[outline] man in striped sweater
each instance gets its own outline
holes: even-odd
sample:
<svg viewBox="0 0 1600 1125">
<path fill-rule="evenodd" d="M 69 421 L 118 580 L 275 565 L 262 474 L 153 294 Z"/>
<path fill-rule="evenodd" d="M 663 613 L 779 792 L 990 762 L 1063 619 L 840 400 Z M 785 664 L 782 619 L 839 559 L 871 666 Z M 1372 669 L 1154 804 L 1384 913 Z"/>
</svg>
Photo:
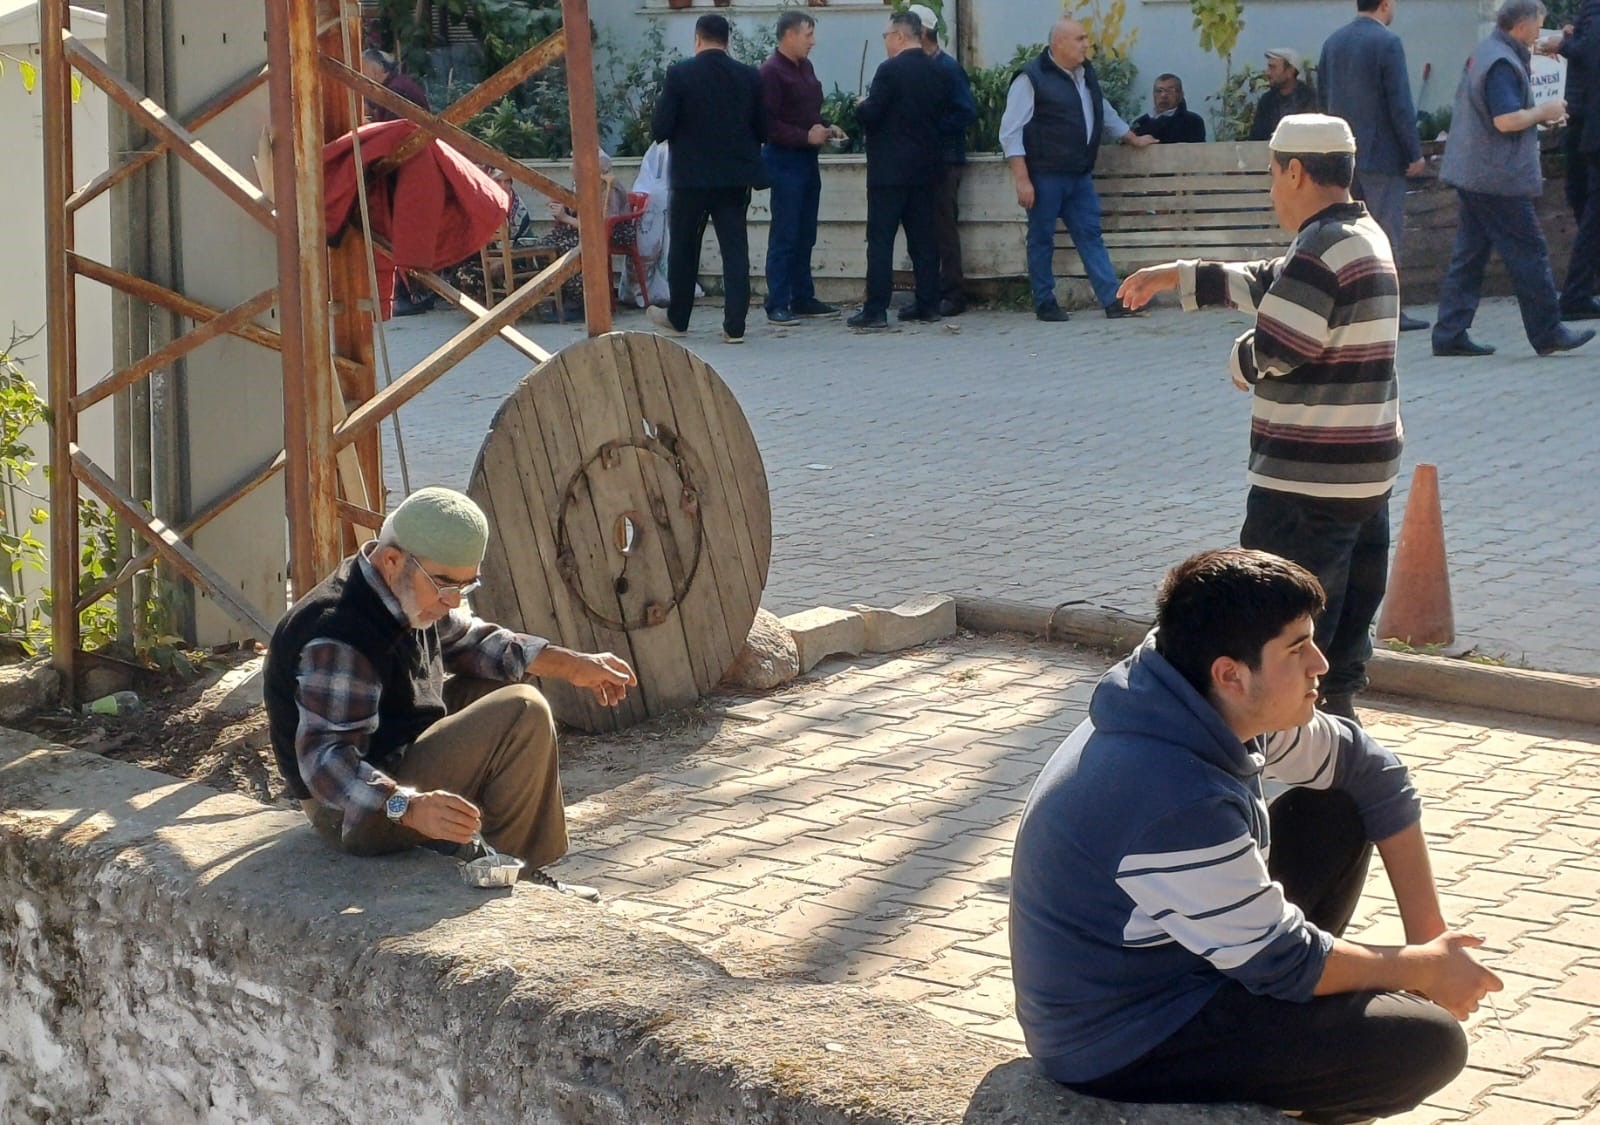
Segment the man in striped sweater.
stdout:
<svg viewBox="0 0 1600 1125">
<path fill-rule="evenodd" d="M 1248 480 L 1251 486 L 1240 542 L 1294 560 L 1316 575 L 1326 594 L 1326 608 L 1317 624 L 1316 640 L 1331 665 L 1320 704 L 1324 709 L 1355 720 L 1353 696 L 1366 687 L 1371 625 L 1385 590 L 1389 541 L 1388 500 L 1398 474 L 1402 440 L 1395 355 L 1399 319 L 1398 280 L 1389 240 L 1363 204 L 1351 200 L 1356 143 L 1344 120 L 1314 113 L 1283 117 L 1271 140 L 1271 196 L 1280 225 L 1295 236 L 1284 257 L 1268 261 L 1225 263 L 1185 260 L 1141 270 L 1124 281 L 1119 294 L 1128 308 L 1142 308 L 1157 291 L 1179 289 L 1185 309 L 1220 307 L 1256 311 L 1256 325 L 1235 340 L 1228 369 L 1236 387 L 1254 392 Z"/>
<path fill-rule="evenodd" d="M 1405 1112 L 1453 1079 L 1466 1062 L 1466 1040 L 1458 1025 L 1500 981 L 1469 952 L 1481 939 L 1449 930 L 1444 921 L 1420 824 L 1420 803 L 1403 765 L 1354 723 L 1313 709 L 1325 662 L 1311 636 L 1323 592 L 1305 569 L 1268 553 L 1235 548 L 1195 555 L 1168 574 L 1158 601 L 1157 628 L 1137 651 L 1102 679 L 1090 701 L 1089 716 L 1054 754 L 1033 788 L 1018 831 L 1012 870 L 1010 936 L 1017 1014 L 1030 1052 L 1050 1076 L 1084 1093 L 1129 1102 L 1259 1102 L 1327 1124 Z M 1379 947 L 1343 940 L 1364 884 L 1373 841 L 1382 856 L 1407 937 L 1405 946 Z M 1292 787 L 1267 810 L 1263 779 Z"/>
</svg>

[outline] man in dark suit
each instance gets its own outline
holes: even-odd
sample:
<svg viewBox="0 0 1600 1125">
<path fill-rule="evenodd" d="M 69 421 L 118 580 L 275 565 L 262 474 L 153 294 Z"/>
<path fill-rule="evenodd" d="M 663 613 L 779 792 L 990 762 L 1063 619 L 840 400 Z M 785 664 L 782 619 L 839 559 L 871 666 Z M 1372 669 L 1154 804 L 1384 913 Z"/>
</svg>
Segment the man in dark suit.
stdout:
<svg viewBox="0 0 1600 1125">
<path fill-rule="evenodd" d="M 756 69 L 732 59 L 727 52 L 730 30 L 726 17 L 705 14 L 695 22 L 695 56 L 669 67 L 652 118 L 652 139 L 671 145 L 668 266 L 669 302 L 667 310 L 651 307 L 650 318 L 667 335 L 684 335 L 691 316 L 703 237 L 708 219 L 715 229 L 723 262 L 725 293 L 723 339 L 730 344 L 743 342 L 750 295 L 749 258 L 746 220 L 752 189 L 766 184 L 760 150 L 766 134 L 760 75 Z"/>
<path fill-rule="evenodd" d="M 1560 300 L 1562 320 L 1587 320 L 1600 318 L 1600 300 L 1596 294 L 1600 281 L 1600 0 L 1584 0 L 1576 24 L 1567 27 L 1558 51 L 1569 61 L 1565 98 L 1569 112 L 1566 144 L 1568 197 L 1579 223 Z"/>
<path fill-rule="evenodd" d="M 921 50 L 922 21 L 909 11 L 892 14 L 884 39 L 889 58 L 877 69 L 866 98 L 858 103 L 857 118 L 866 135 L 868 186 L 866 299 L 859 311 L 846 322 L 854 330 L 887 329 L 886 312 L 892 296 L 893 248 L 897 231 L 903 226 L 915 277 L 915 300 L 898 313 L 902 321 L 930 321 L 938 319 L 939 293 L 938 258 L 932 193 L 943 172 L 942 146 L 938 128 L 950 92 L 939 66 Z"/>
<path fill-rule="evenodd" d="M 1356 139 L 1357 155 L 1353 197 L 1364 202 L 1389 239 L 1397 267 L 1401 263 L 1407 177 L 1421 174 L 1425 167 L 1403 46 L 1398 36 L 1390 30 L 1397 0 L 1357 0 L 1357 17 L 1324 41 L 1317 72 L 1324 111 L 1347 120 Z M 1400 312 L 1399 331 L 1428 329 L 1428 322 Z"/>
<path fill-rule="evenodd" d="M 1176 74 L 1166 73 L 1156 77 L 1152 93 L 1152 112 L 1141 116 L 1132 123 L 1131 130 L 1135 134 L 1154 137 L 1159 144 L 1206 142 L 1206 127 L 1202 117 L 1188 109 L 1181 79 Z"/>
</svg>

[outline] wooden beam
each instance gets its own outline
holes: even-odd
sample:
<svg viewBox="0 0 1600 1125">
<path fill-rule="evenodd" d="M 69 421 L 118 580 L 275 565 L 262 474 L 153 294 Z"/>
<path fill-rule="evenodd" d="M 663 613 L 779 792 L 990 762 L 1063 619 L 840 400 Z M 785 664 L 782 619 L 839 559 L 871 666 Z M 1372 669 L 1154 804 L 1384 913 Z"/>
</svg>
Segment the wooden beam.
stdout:
<svg viewBox="0 0 1600 1125">
<path fill-rule="evenodd" d="M 164 368 L 212 340 L 235 331 L 239 325 L 263 314 L 274 305 L 277 291 L 273 288 L 262 292 L 222 314 L 200 324 L 194 329 L 144 357 L 129 367 L 108 376 L 73 398 L 73 408 L 80 412 L 140 380 L 155 371 Z"/>
<path fill-rule="evenodd" d="M 610 258 L 606 220 L 607 201 L 602 190 L 602 175 L 599 164 L 599 140 L 588 5 L 588 0 L 562 0 L 563 27 L 577 32 L 568 36 L 567 55 L 568 100 L 573 150 L 573 167 L 578 202 L 575 208 L 578 219 L 587 330 L 591 337 L 610 332 L 612 325 L 612 305 L 610 291 Z"/>
<path fill-rule="evenodd" d="M 489 309 L 431 272 L 423 271 L 410 271 L 410 276 L 475 318 L 480 319 L 490 314 Z M 515 349 L 536 363 L 542 363 L 548 360 L 552 354 L 511 325 L 507 325 L 498 332 L 499 337 Z"/>
<path fill-rule="evenodd" d="M 113 480 L 73 443 L 70 451 L 71 465 L 69 475 L 80 481 L 99 497 L 124 521 L 148 540 L 160 556 L 207 594 L 233 618 L 246 626 L 257 639 L 264 642 L 270 639 L 274 627 L 254 607 L 234 592 L 231 582 L 212 569 L 165 523 L 147 512 L 119 489 Z"/>
<path fill-rule="evenodd" d="M 574 248 L 526 282 L 499 304 L 455 335 L 426 358 L 354 411 L 334 432 L 336 446 L 342 447 L 378 425 L 383 419 L 420 393 L 506 325 L 513 323 L 524 310 L 553 292 L 579 269 L 579 251 Z"/>
<path fill-rule="evenodd" d="M 338 503 L 339 513 L 342 519 L 357 526 L 377 530 L 382 528 L 385 517 L 380 514 L 369 509 L 341 499 Z"/>
<path fill-rule="evenodd" d="M 196 322 L 210 321 L 223 315 L 222 311 L 157 284 L 72 252 L 67 257 L 74 273 L 127 293 L 142 301 L 159 306 Z M 282 351 L 282 338 L 278 332 L 247 321 L 230 329 L 231 334 L 274 351 Z M 336 356 L 333 361 L 341 375 L 357 367 L 356 362 Z"/>
<path fill-rule="evenodd" d="M 164 139 L 153 146 L 131 154 L 117 166 L 104 172 L 69 196 L 66 207 L 70 211 L 76 211 L 169 151 L 169 144 Z M 213 120 L 267 82 L 268 68 L 263 64 L 217 93 L 181 123 L 185 129 L 194 132 Z"/>
<path fill-rule="evenodd" d="M 80 638 L 77 614 L 66 608 L 75 605 L 79 577 L 78 488 L 70 461 L 76 438 L 77 420 L 72 401 L 76 387 L 76 303 L 70 258 L 74 244 L 74 221 L 65 206 L 73 178 L 71 72 L 65 57 L 67 0 L 41 0 L 39 7 L 41 42 L 44 201 L 48 368 L 48 400 L 51 412 L 50 439 L 50 540 L 52 663 L 61 672 L 67 704 L 73 703 L 75 660 Z"/>
<path fill-rule="evenodd" d="M 429 136 L 446 142 L 463 154 L 480 163 L 499 168 L 512 178 L 549 197 L 577 209 L 578 195 L 554 180 L 527 167 L 504 153 L 423 109 L 333 58 L 322 56 L 319 69 L 328 77 L 354 89 L 357 93 L 415 125 Z"/>
<path fill-rule="evenodd" d="M 102 60 L 68 32 L 62 32 L 64 48 L 73 65 L 106 93 L 109 99 L 167 143 L 172 152 L 191 166 L 254 219 L 270 230 L 275 228 L 272 204 L 263 193 L 161 107 L 108 68 Z M 267 4 L 269 13 L 277 5 Z"/>
<path fill-rule="evenodd" d="M 273 147 L 274 189 L 278 205 L 277 242 L 282 338 L 287 507 L 290 538 L 290 567 L 295 591 L 308 591 L 337 565 L 341 554 L 336 461 L 332 433 L 335 415 L 331 331 L 328 314 L 331 299 L 323 208 L 322 105 L 320 85 L 317 0 L 273 0 L 266 5 L 271 110 L 278 137 Z"/>
<path fill-rule="evenodd" d="M 566 49 L 564 29 L 559 29 L 531 48 L 437 114 L 440 120 L 455 125 L 463 125 L 478 113 L 499 101 L 532 74 L 562 57 Z M 418 133 L 404 140 L 392 154 L 376 164 L 371 172 L 375 176 L 387 174 L 425 148 L 430 138 L 426 133 Z"/>
</svg>

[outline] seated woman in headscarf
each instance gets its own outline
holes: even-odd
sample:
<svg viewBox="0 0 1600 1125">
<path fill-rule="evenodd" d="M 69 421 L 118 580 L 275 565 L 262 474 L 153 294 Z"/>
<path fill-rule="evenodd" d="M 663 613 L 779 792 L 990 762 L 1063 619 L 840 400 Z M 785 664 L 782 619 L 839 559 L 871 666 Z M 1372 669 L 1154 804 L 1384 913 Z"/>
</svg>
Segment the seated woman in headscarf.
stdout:
<svg viewBox="0 0 1600 1125">
<path fill-rule="evenodd" d="M 525 208 L 519 216 L 520 201 L 514 202 L 509 225 L 515 243 L 519 245 L 538 245 L 565 252 L 579 246 L 579 221 L 575 211 L 552 199 L 548 205 L 552 224 L 550 230 L 540 236 L 532 236 Z M 581 315 L 583 304 L 582 274 L 576 274 L 562 286 L 562 301 L 568 313 Z M 612 181 L 606 202 L 606 214 L 608 218 L 628 212 L 628 192 L 620 185 Z M 616 224 L 611 241 L 613 247 L 632 246 L 637 238 L 637 220 L 630 219 Z M 612 159 L 602 150 L 599 155 L 601 175 L 610 175 Z"/>
</svg>

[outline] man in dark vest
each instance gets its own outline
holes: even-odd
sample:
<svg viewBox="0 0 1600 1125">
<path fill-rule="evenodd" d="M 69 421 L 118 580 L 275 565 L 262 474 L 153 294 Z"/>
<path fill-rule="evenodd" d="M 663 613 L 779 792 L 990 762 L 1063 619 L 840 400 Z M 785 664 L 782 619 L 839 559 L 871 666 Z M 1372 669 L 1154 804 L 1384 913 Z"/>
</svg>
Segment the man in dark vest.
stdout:
<svg viewBox="0 0 1600 1125">
<path fill-rule="evenodd" d="M 866 97 L 857 104 L 857 118 L 866 136 L 868 202 L 866 231 L 867 253 L 866 297 L 861 307 L 846 323 L 855 331 L 887 329 L 886 312 L 893 293 L 893 249 L 897 233 L 903 226 L 914 275 L 914 300 L 898 312 L 901 321 L 930 321 L 939 319 L 938 255 L 932 196 L 944 168 L 938 127 L 949 99 L 949 86 L 942 71 L 921 49 L 921 21 L 909 11 L 892 14 L 883 38 L 889 58 L 877 69 Z"/>
<path fill-rule="evenodd" d="M 1023 67 L 1010 86 L 1000 131 L 1001 148 L 1013 172 L 1018 202 L 1028 212 L 1027 262 L 1036 314 L 1041 321 L 1068 321 L 1055 296 L 1053 262 L 1056 221 L 1065 221 L 1100 305 L 1110 319 L 1133 315 L 1117 297 L 1118 280 L 1102 239 L 1100 203 L 1091 176 L 1103 137 L 1140 148 L 1157 143 L 1154 137 L 1136 135 L 1103 96 L 1093 65 L 1088 61 L 1089 41 L 1081 23 L 1064 17 L 1054 24 L 1046 51 Z"/>
<path fill-rule="evenodd" d="M 1160 143 L 1203 143 L 1207 140 L 1204 118 L 1188 109 L 1181 78 L 1175 74 L 1165 73 L 1156 78 L 1152 91 L 1152 112 L 1141 116 L 1132 123 L 1132 131 L 1141 135 L 1152 136 Z"/>
<path fill-rule="evenodd" d="M 1468 336 L 1479 301 L 1482 278 L 1492 250 L 1499 252 L 1510 274 L 1528 340 L 1541 357 L 1574 349 L 1594 338 L 1594 330 L 1574 331 L 1563 324 L 1547 246 L 1534 205 L 1543 188 L 1537 125 L 1563 119 L 1566 105 L 1558 98 L 1535 108 L 1530 87 L 1531 47 L 1539 42 L 1545 9 L 1539 0 L 1505 0 L 1496 17 L 1496 27 L 1467 60 L 1455 97 L 1450 134 L 1439 178 L 1457 189 L 1459 204 L 1458 228 L 1451 263 L 1441 288 L 1439 311 L 1431 339 L 1435 356 L 1480 356 L 1494 353 L 1494 347 L 1477 343 Z"/>
<path fill-rule="evenodd" d="M 422 488 L 389 514 L 377 538 L 294 604 L 275 630 L 266 658 L 264 691 L 274 752 L 285 783 L 320 836 L 347 854 L 369 856 L 425 845 L 469 858 L 477 853 L 477 837 L 525 862 L 524 880 L 597 899 L 592 889 L 558 883 L 541 869 L 567 852 L 567 840 L 553 721 L 547 703 L 528 678 L 549 676 L 589 690 L 606 706 L 618 703 L 636 679 L 626 662 L 611 654 L 580 654 L 481 620 L 463 606 L 463 597 L 476 588 L 489 527 L 482 511 L 465 495 L 443 488 Z"/>
<path fill-rule="evenodd" d="M 1420 175 L 1425 169 L 1403 44 L 1390 27 L 1395 17 L 1397 0 L 1356 0 L 1357 17 L 1324 41 L 1316 74 L 1322 104 L 1327 113 L 1346 119 L 1355 135 L 1357 146 L 1356 178 L 1352 186 L 1353 197 L 1363 202 L 1388 236 L 1396 263 L 1402 260 L 1407 176 Z M 1410 316 L 1401 309 L 1400 331 L 1418 331 L 1430 327 L 1427 321 Z"/>
<path fill-rule="evenodd" d="M 668 262 L 669 304 L 666 311 L 652 305 L 648 316 L 665 335 L 684 336 L 692 313 L 703 238 L 708 220 L 714 228 L 722 258 L 725 291 L 723 337 L 726 343 L 743 343 L 750 296 L 747 214 L 753 188 L 768 183 L 760 151 L 767 132 L 760 73 L 728 55 L 730 25 L 725 17 L 708 13 L 695 22 L 695 56 L 673 64 L 667 72 L 652 115 L 652 139 L 671 145 Z"/>
</svg>

